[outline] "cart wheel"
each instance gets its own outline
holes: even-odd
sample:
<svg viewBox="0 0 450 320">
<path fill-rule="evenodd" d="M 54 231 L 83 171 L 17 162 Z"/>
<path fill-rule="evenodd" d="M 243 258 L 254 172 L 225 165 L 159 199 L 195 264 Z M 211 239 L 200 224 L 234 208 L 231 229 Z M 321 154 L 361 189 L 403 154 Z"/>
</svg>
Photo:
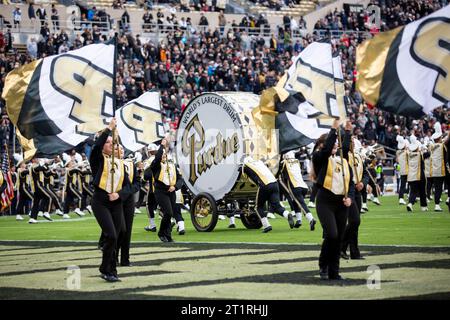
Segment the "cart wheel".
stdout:
<svg viewBox="0 0 450 320">
<path fill-rule="evenodd" d="M 217 208 L 215 200 L 210 194 L 206 193 L 200 193 L 194 197 L 191 206 L 191 219 L 194 226 L 197 231 L 202 232 L 209 232 L 213 230 L 217 224 L 218 218 Z"/>
<path fill-rule="evenodd" d="M 258 229 L 262 227 L 262 224 L 260 219 L 256 212 L 252 211 L 246 213 L 242 212 L 241 215 L 241 221 L 247 229 Z"/>
</svg>

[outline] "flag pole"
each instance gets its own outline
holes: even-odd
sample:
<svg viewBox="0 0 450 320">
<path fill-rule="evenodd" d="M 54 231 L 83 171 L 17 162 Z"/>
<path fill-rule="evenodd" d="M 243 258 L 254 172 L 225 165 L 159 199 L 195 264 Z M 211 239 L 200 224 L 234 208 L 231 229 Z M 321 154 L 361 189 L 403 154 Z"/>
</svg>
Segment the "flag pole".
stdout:
<svg viewBox="0 0 450 320">
<path fill-rule="evenodd" d="M 117 32 L 114 36 L 114 55 L 113 76 L 113 81 L 112 92 L 113 96 L 112 103 L 113 114 L 113 118 L 115 117 L 116 105 L 116 80 L 117 58 Z M 112 147 L 111 168 L 110 172 L 111 174 L 111 193 L 115 192 L 114 191 L 114 185 L 115 163 L 115 143 L 116 127 L 114 127 L 112 131 Z"/>
<path fill-rule="evenodd" d="M 348 188 L 345 184 L 345 175 L 344 164 L 343 149 L 341 133 L 341 129 L 339 125 L 338 130 L 338 143 L 340 151 L 340 154 L 342 166 L 342 174 L 344 187 L 345 197 L 346 199 L 348 196 Z M 333 78 L 333 83 L 336 102 L 337 106 L 338 104 L 338 100 L 336 86 L 335 74 L 333 58 L 333 50 L 331 42 L 331 32 L 329 36 L 330 44 L 331 58 L 331 62 Z"/>
</svg>

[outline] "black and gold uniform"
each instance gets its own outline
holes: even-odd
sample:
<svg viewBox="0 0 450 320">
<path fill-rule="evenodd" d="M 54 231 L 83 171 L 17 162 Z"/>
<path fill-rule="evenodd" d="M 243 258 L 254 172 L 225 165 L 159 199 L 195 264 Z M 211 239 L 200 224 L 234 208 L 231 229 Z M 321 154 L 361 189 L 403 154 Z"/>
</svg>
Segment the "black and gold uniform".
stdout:
<svg viewBox="0 0 450 320">
<path fill-rule="evenodd" d="M 408 171 L 409 167 L 408 166 L 408 153 L 407 146 L 405 142 L 403 137 L 398 137 L 397 140 L 399 143 L 398 148 L 400 149 L 396 151 L 397 161 L 399 163 L 400 169 L 400 179 L 399 196 L 399 200 L 401 204 L 405 204 L 403 199 L 406 192 L 406 188 Z"/>
<path fill-rule="evenodd" d="M 435 193 L 434 199 L 435 203 L 435 211 L 443 211 L 440 207 L 440 202 L 442 194 L 444 181 L 446 174 L 446 156 L 447 152 L 445 144 L 441 142 L 439 137 L 438 141 L 430 145 L 430 172 L 433 182 L 434 189 Z"/>
<path fill-rule="evenodd" d="M 359 141 L 355 141 L 351 153 L 344 150 L 344 153 L 348 153 L 348 162 L 352 172 L 353 178 L 353 182 L 355 186 L 355 190 L 351 205 L 348 212 L 348 222 L 344 234 L 342 244 L 342 252 L 341 257 L 348 259 L 347 253 L 346 252 L 348 247 L 350 247 L 350 259 L 362 259 L 358 244 L 358 234 L 361 221 L 360 217 L 362 204 L 362 199 L 361 192 L 367 185 L 369 181 L 369 177 L 366 169 L 364 160 L 360 152 Z M 355 148 L 355 144 L 358 144 L 358 148 Z"/>
<path fill-rule="evenodd" d="M 81 208 L 80 208 L 82 211 L 88 209 L 86 210 L 90 211 L 91 207 L 88 203 L 88 196 L 91 200 L 94 192 L 91 186 L 92 174 L 92 172 L 89 166 L 85 165 L 81 168 L 80 173 L 80 175 L 82 190 Z"/>
<path fill-rule="evenodd" d="M 59 198 L 56 194 L 54 190 L 55 188 L 55 179 L 58 179 L 58 175 L 55 170 L 50 168 L 46 165 L 47 168 L 44 174 L 45 176 L 45 185 L 46 189 L 50 196 L 50 200 L 48 206 L 50 211 L 54 204 L 56 210 L 59 215 L 62 215 L 62 209 L 63 209 L 59 200 Z"/>
<path fill-rule="evenodd" d="M 313 217 L 304 199 L 308 191 L 308 187 L 304 181 L 300 161 L 295 156 L 295 152 L 291 151 L 282 156 L 284 159 L 281 163 L 280 178 L 281 176 L 281 188 L 289 202 L 291 209 L 294 210 L 297 220 L 294 227 L 299 228 L 302 223 L 302 210 L 310 224 L 310 231 L 314 230 L 316 222 Z"/>
<path fill-rule="evenodd" d="M 125 228 L 119 234 L 117 248 L 117 255 L 120 249 L 120 266 L 130 266 L 129 254 L 131 239 L 132 228 L 134 216 L 135 208 L 135 199 L 134 197 L 135 193 L 139 191 L 141 186 L 140 179 L 135 165 L 132 160 L 124 160 L 125 169 L 130 182 L 128 185 L 118 192 L 123 205 L 123 212 L 124 216 Z"/>
<path fill-rule="evenodd" d="M 16 215 L 18 198 L 18 185 L 19 181 L 17 172 L 15 171 L 15 167 L 16 166 L 12 165 L 10 170 L 12 183 L 13 183 L 13 197 L 11 201 L 10 209 L 11 211 L 11 215 Z"/>
<path fill-rule="evenodd" d="M 409 170 L 407 179 L 410 186 L 409 202 L 407 206 L 407 211 L 412 211 L 412 207 L 416 201 L 417 195 L 419 195 L 420 201 L 420 205 L 423 211 L 428 211 L 427 205 L 426 192 L 426 182 L 424 166 L 424 159 L 430 157 L 430 153 L 427 151 L 423 153 L 420 149 L 420 146 L 418 142 L 412 142 L 410 146 L 409 145 L 408 160 Z"/>
<path fill-rule="evenodd" d="M 50 202 L 51 197 L 46 189 L 45 184 L 45 174 L 46 168 L 43 163 L 34 163 L 31 167 L 31 171 L 34 189 L 33 204 L 31 215 L 32 219 L 36 220 L 38 215 L 38 211 L 45 206 L 48 206 L 49 200 Z M 47 211 L 44 215 L 44 218 L 51 221 L 51 219 Z"/>
<path fill-rule="evenodd" d="M 174 214 L 176 203 L 176 190 L 180 189 L 182 184 L 182 180 L 174 162 L 169 160 L 162 161 L 165 146 L 161 145 L 158 150 L 153 161 L 150 166 L 153 176 L 154 184 L 154 192 L 156 201 L 160 208 L 163 215 L 158 233 L 158 235 L 163 242 L 172 242 L 171 231 L 171 219 Z M 174 191 L 169 192 L 169 187 L 175 187 Z"/>
<path fill-rule="evenodd" d="M 7 182 L 5 178 L 2 170 L 0 170 L 0 194 L 2 194 L 7 187 Z"/>
<path fill-rule="evenodd" d="M 95 142 L 89 160 L 90 166 L 92 171 L 93 179 L 94 192 L 92 200 L 92 208 L 97 221 L 105 237 L 103 248 L 102 262 L 99 268 L 103 278 L 108 281 L 117 281 L 116 256 L 115 251 L 116 251 L 118 235 L 124 226 L 123 209 L 123 204 L 120 197 L 114 201 L 110 201 L 109 193 L 117 193 L 129 184 L 129 179 L 124 167 L 123 160 L 115 157 L 113 165 L 111 156 L 107 155 L 102 152 L 104 146 L 111 132 L 110 128 L 106 128 L 99 136 Z M 114 181 L 112 181 L 112 166 L 114 166 Z"/>
<path fill-rule="evenodd" d="M 79 168 L 75 166 L 74 161 L 70 161 L 66 169 L 65 182 L 65 186 L 63 192 L 65 193 L 64 210 L 64 214 L 68 214 L 70 210 L 70 206 L 75 202 L 78 209 L 81 207 L 81 202 L 82 196 L 80 191 L 81 187 L 81 181 L 80 172 Z M 74 211 L 79 215 L 80 215 L 79 209 Z"/>
<path fill-rule="evenodd" d="M 263 232 L 267 232 L 273 229 L 272 228 L 268 221 L 266 212 L 264 210 L 265 203 L 269 201 L 270 207 L 273 211 L 287 219 L 291 228 L 294 228 L 294 221 L 292 215 L 280 204 L 280 195 L 279 186 L 276 178 L 267 166 L 260 160 L 256 160 L 249 156 L 244 158 L 242 170 L 245 175 L 247 175 L 249 179 L 258 185 L 258 189 L 256 199 L 257 212 L 259 215 L 264 228 Z"/>
<path fill-rule="evenodd" d="M 154 181 L 151 166 L 149 165 L 144 169 L 143 180 L 143 184 L 148 183 L 147 195 L 147 199 L 146 204 L 149 220 L 149 226 L 144 227 L 147 232 L 148 231 L 156 232 L 157 230 L 155 222 L 155 212 L 157 205 L 155 197 L 154 188 Z M 149 158 L 148 163 L 152 163 L 155 157 L 153 156 Z"/>
<path fill-rule="evenodd" d="M 321 277 L 328 275 L 328 279 L 340 279 L 339 270 L 339 263 L 341 243 L 346 225 L 348 214 L 348 208 L 344 204 L 345 195 L 350 198 L 354 198 L 354 187 L 352 174 L 348 162 L 348 152 L 344 155 L 344 159 L 337 155 L 332 154 L 337 138 L 337 130 L 332 128 L 329 133 L 322 148 L 314 152 L 312 158 L 314 171 L 317 176 L 316 181 L 318 189 L 317 193 L 316 204 L 317 213 L 324 232 L 324 238 L 319 259 L 319 264 Z M 342 145 L 349 145 L 350 134 L 346 134 Z M 343 146 L 343 151 L 349 149 Z"/>
<path fill-rule="evenodd" d="M 29 170 L 25 168 L 19 168 L 17 174 L 18 172 L 18 183 L 17 188 L 18 192 L 19 200 L 17 207 L 17 214 L 22 215 L 28 215 L 27 208 L 33 200 L 33 193 L 31 187 L 32 180 L 31 175 Z"/>
</svg>

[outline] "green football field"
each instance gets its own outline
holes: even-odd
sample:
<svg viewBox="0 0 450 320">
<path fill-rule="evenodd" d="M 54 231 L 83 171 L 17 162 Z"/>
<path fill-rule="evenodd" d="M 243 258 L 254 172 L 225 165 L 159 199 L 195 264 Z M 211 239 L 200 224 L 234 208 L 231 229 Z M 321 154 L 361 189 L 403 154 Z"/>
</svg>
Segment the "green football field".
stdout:
<svg viewBox="0 0 450 320">
<path fill-rule="evenodd" d="M 188 213 L 184 214 L 187 232 L 182 237 L 174 232 L 175 243 L 161 243 L 155 233 L 144 231 L 148 221 L 145 211 L 136 215 L 133 228 L 131 258 L 133 267 L 119 267 L 121 282 L 112 284 L 106 283 L 97 276 L 101 253 L 96 247 L 100 230 L 93 216 L 78 218 L 74 213 L 71 220 L 63 220 L 56 216 L 54 222 L 48 222 L 40 218 L 41 223 L 31 225 L 24 221 L 15 221 L 14 217 L 0 217 L 0 299 L 205 299 L 374 299 L 413 298 L 450 298 L 450 214 L 443 202 L 444 212 L 421 212 L 417 203 L 413 213 L 407 213 L 405 206 L 398 206 L 396 197 L 383 197 L 381 207 L 369 203 L 369 212 L 363 215 L 360 230 L 360 244 L 365 260 L 341 260 L 341 273 L 347 280 L 342 285 L 319 280 L 317 262 L 320 249 L 322 230 L 318 222 L 315 231 L 310 231 L 306 219 L 301 229 L 290 229 L 286 220 L 280 217 L 270 220 L 274 230 L 264 235 L 260 230 L 247 230 L 237 218 L 237 229 L 227 229 L 228 221 L 220 221 L 213 232 L 199 233 L 193 228 Z M 80 286 L 75 288 L 69 284 L 72 276 L 68 269 L 71 265 L 80 269 Z M 373 268 L 380 268 L 380 287 L 373 289 L 368 283 Z M 428 208 L 433 209 L 435 204 L 430 203 Z M 270 283 L 270 292 L 266 289 Z"/>
</svg>

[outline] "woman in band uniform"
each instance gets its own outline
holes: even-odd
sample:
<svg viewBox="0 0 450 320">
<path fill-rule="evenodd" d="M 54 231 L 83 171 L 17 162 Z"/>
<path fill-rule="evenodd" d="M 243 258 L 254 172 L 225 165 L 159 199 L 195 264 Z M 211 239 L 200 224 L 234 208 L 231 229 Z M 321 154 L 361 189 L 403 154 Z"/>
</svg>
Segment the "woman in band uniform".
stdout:
<svg viewBox="0 0 450 320">
<path fill-rule="evenodd" d="M 346 159 L 348 156 L 348 147 L 344 146 L 350 144 L 349 139 L 350 135 L 346 135 L 347 139 L 343 141 L 342 149 L 347 150 L 347 154 L 343 154 L 344 160 L 337 153 L 338 148 L 337 139 L 337 130 L 339 126 L 339 120 L 335 120 L 332 128 L 326 137 L 322 135 L 316 143 L 320 147 L 313 153 L 313 168 L 318 189 L 316 205 L 317 213 L 324 232 L 324 238 L 319 260 L 320 274 L 321 279 L 338 280 L 344 279 L 339 274 L 339 268 L 340 248 L 342 239 L 346 225 L 348 214 L 348 209 L 351 205 L 351 199 L 354 192 L 354 187 L 350 168 Z M 351 130 L 351 123 L 347 122 L 346 126 L 346 130 Z"/>
<path fill-rule="evenodd" d="M 154 190 L 155 198 L 162 211 L 163 215 L 158 233 L 159 238 L 164 242 L 173 242 L 171 235 L 171 219 L 174 214 L 176 203 L 176 190 L 180 189 L 182 182 L 181 177 L 174 163 L 168 159 L 167 153 L 168 143 L 167 139 L 165 137 L 162 141 L 160 146 L 151 165 L 151 169 L 154 179 Z"/>
<path fill-rule="evenodd" d="M 89 160 L 93 177 L 94 192 L 92 200 L 92 208 L 97 221 L 105 237 L 103 248 L 102 262 L 99 269 L 103 279 L 109 282 L 119 281 L 116 266 L 116 256 L 115 252 L 117 244 L 118 235 L 124 226 L 123 209 L 123 204 L 118 192 L 127 187 L 129 183 L 129 179 L 122 160 L 114 157 L 114 169 L 112 169 L 112 158 L 113 140 L 110 135 L 112 131 L 116 126 L 116 121 L 114 117 L 108 127 L 98 137 L 93 147 Z M 112 180 L 112 173 L 114 178 Z"/>
</svg>

